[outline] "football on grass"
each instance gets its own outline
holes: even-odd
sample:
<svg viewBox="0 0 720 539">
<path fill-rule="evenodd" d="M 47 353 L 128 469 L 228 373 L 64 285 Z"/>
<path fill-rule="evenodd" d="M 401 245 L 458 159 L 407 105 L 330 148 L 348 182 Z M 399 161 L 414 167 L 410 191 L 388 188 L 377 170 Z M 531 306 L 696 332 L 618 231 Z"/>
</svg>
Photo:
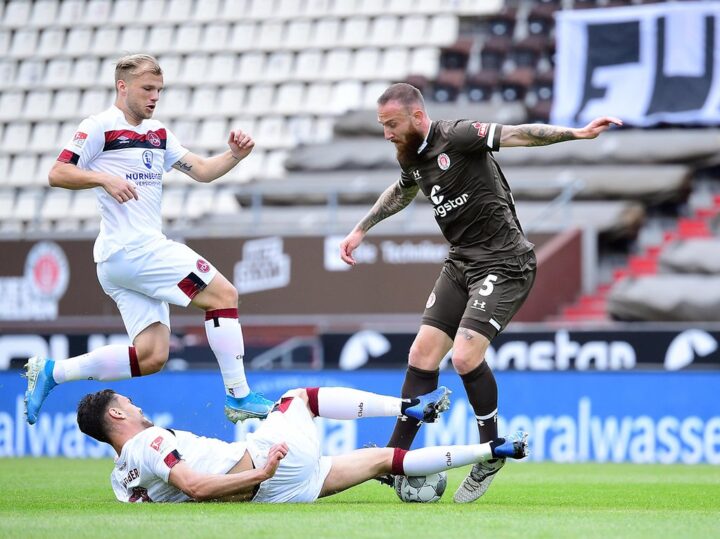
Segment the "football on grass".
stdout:
<svg viewBox="0 0 720 539">
<path fill-rule="evenodd" d="M 395 476 L 395 480 L 394 484 L 396 493 L 403 502 L 412 503 L 429 503 L 439 501 L 445 491 L 447 484 L 447 472 L 439 472 L 427 476 L 413 477 L 408 477 L 399 475 Z"/>
</svg>

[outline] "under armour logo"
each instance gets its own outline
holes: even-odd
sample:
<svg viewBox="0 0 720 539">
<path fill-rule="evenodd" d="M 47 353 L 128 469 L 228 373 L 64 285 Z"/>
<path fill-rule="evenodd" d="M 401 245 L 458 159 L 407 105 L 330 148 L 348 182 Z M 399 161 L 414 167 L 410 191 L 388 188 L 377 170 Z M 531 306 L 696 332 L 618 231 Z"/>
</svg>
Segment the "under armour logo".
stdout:
<svg viewBox="0 0 720 539">
<path fill-rule="evenodd" d="M 485 311 L 486 303 L 485 301 L 474 300 L 473 305 L 470 307 L 477 309 L 484 311 Z"/>
<path fill-rule="evenodd" d="M 412 171 L 413 179 L 416 181 L 420 180 L 421 178 L 420 170 L 416 169 Z"/>
</svg>

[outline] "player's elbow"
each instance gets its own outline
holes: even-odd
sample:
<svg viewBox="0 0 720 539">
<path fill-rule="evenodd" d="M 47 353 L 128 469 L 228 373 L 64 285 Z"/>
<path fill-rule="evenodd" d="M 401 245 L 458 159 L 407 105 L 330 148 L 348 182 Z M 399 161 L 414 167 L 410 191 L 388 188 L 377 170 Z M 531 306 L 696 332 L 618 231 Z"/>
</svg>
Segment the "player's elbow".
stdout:
<svg viewBox="0 0 720 539">
<path fill-rule="evenodd" d="M 188 480 L 182 487 L 181 490 L 192 499 L 196 501 L 207 501 L 213 499 L 213 495 L 207 485 L 200 479 Z"/>
<path fill-rule="evenodd" d="M 48 173 L 48 184 L 52 187 L 60 187 L 60 173 L 57 164 L 55 164 Z"/>
</svg>

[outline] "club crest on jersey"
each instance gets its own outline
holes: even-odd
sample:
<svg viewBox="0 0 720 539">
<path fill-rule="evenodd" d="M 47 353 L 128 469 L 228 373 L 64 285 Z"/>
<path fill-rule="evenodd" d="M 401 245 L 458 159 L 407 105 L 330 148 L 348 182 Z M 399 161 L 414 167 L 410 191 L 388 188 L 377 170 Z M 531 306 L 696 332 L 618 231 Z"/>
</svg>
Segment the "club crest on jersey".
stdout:
<svg viewBox="0 0 720 539">
<path fill-rule="evenodd" d="M 201 272 L 203 273 L 207 273 L 210 269 L 210 267 L 209 263 L 202 259 L 198 259 L 196 265 L 197 269 Z"/>
<path fill-rule="evenodd" d="M 161 142 L 160 138 L 155 132 L 151 131 L 149 131 L 146 136 L 147 141 L 152 145 L 156 147 L 160 147 L 161 146 Z"/>
<path fill-rule="evenodd" d="M 151 169 L 152 168 L 153 160 L 153 155 L 152 151 L 148 150 L 145 150 L 142 155 L 142 160 L 147 169 Z"/>
<path fill-rule="evenodd" d="M 488 124 L 486 123 L 476 122 L 471 125 L 476 129 L 477 129 L 477 133 L 478 137 L 485 137 L 487 133 L 488 128 Z"/>
<path fill-rule="evenodd" d="M 437 161 L 438 165 L 441 170 L 446 170 L 450 167 L 451 161 L 450 163 L 450 159 L 447 154 L 443 153 L 442 153 L 438 156 Z"/>
<path fill-rule="evenodd" d="M 159 452 L 163 441 L 163 437 L 161 436 L 156 437 L 150 445 L 150 447 L 155 450 Z"/>
</svg>

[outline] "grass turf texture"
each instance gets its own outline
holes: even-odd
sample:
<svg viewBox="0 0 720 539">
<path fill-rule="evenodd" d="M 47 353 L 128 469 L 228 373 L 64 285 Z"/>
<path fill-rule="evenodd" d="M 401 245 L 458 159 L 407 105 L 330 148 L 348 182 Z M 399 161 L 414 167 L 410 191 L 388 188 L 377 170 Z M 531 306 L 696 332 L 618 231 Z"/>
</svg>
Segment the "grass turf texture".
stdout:
<svg viewBox="0 0 720 539">
<path fill-rule="evenodd" d="M 471 505 L 453 504 L 451 496 L 467 470 L 450 471 L 448 489 L 439 504 L 402 504 L 391 489 L 373 481 L 336 496 L 305 505 L 222 504 L 157 504 L 135 505 L 116 503 L 108 481 L 111 461 L 51 459 L 0 459 L 0 535 L 1 539 L 47 537 L 55 539 L 149 537 L 167 539 L 211 537 L 224 538 L 345 538 L 440 539 L 488 537 L 605 538 L 720 537 L 720 466 L 593 464 L 509 463 L 498 476 L 486 496 Z"/>
</svg>

